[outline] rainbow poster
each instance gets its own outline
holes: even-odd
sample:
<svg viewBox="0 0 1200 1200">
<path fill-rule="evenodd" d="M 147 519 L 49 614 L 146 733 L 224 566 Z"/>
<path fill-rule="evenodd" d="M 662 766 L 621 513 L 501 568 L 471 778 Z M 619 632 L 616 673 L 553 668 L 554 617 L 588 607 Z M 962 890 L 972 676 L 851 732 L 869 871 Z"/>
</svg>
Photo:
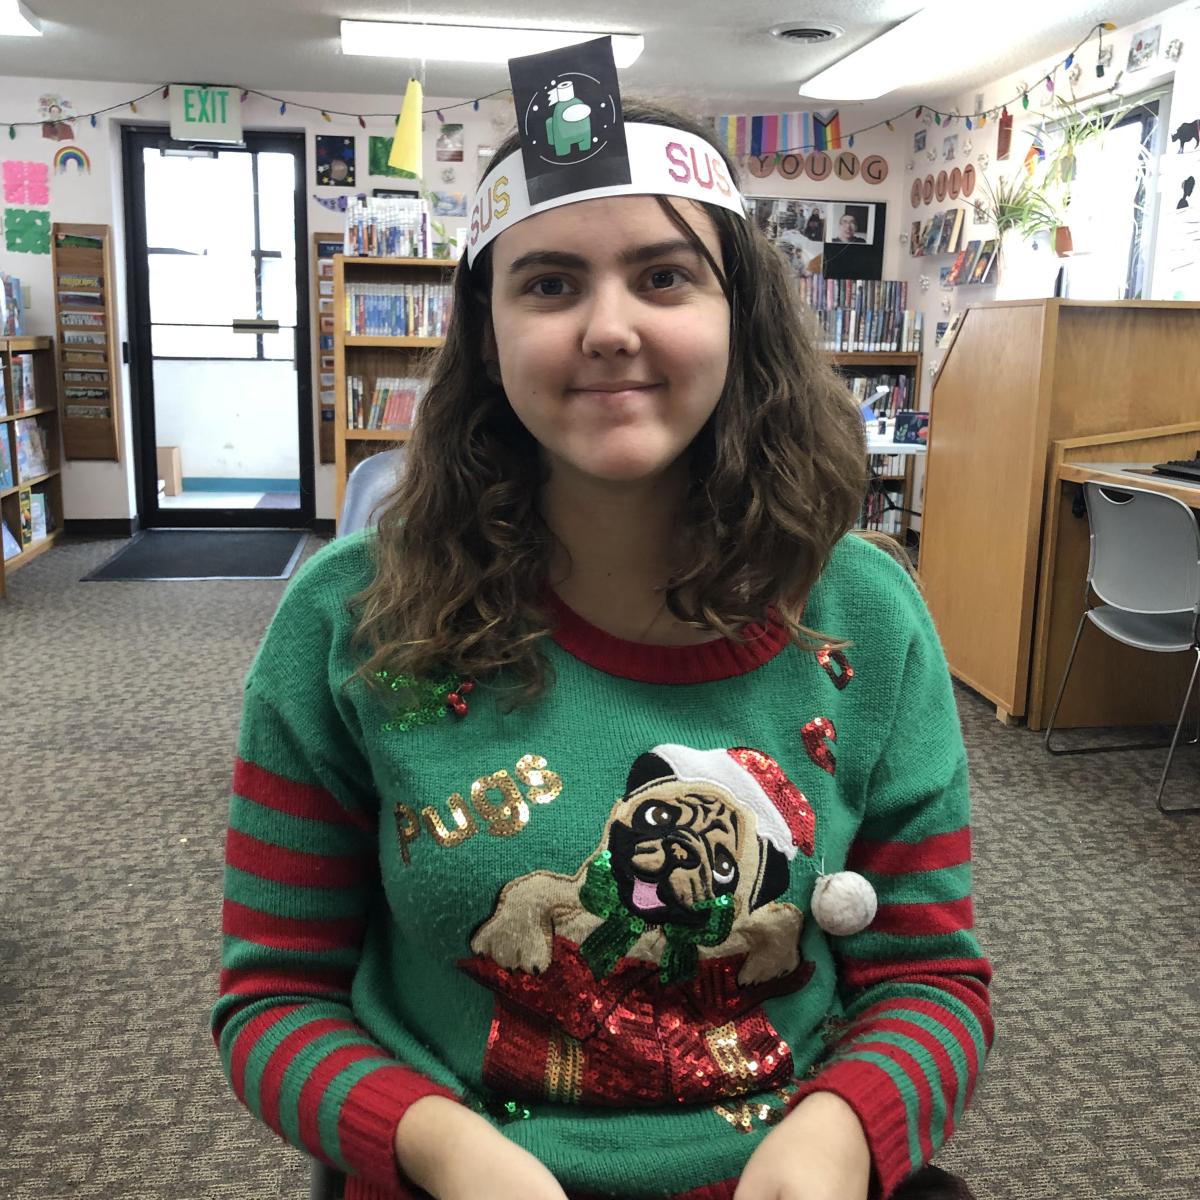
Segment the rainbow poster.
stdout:
<svg viewBox="0 0 1200 1200">
<path fill-rule="evenodd" d="M 88 154 L 80 147 L 72 145 L 62 147 L 55 153 L 53 161 L 56 174 L 66 175 L 74 168 L 76 174 L 91 174 L 91 163 Z"/>
<path fill-rule="evenodd" d="M 824 112 L 798 112 L 764 115 L 725 115 L 715 118 L 715 129 L 719 141 L 730 155 L 737 158 L 785 152 L 806 153 L 812 151 L 841 150 L 840 114 L 837 109 Z"/>
</svg>

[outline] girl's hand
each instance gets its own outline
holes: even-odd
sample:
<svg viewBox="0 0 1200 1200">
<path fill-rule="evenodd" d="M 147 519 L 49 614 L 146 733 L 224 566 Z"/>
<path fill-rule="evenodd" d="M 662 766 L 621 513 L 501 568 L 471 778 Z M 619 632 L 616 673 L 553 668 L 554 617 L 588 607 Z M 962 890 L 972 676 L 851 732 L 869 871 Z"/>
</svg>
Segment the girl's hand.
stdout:
<svg viewBox="0 0 1200 1200">
<path fill-rule="evenodd" d="M 437 1200 L 476 1200 L 483 1193 L 491 1200 L 567 1200 L 564 1191 L 543 1163 L 504 1136 L 486 1120 L 460 1104 L 440 1096 L 428 1096 L 414 1103 L 401 1119 L 394 1138 L 394 1150 L 399 1167 L 409 1179 Z"/>
<path fill-rule="evenodd" d="M 870 1152 L 864 1132 L 852 1108 L 833 1092 L 816 1092 L 805 1098 L 762 1142 L 750 1157 L 734 1196 L 734 1200 L 867 1200 L 871 1168 Z"/>
</svg>

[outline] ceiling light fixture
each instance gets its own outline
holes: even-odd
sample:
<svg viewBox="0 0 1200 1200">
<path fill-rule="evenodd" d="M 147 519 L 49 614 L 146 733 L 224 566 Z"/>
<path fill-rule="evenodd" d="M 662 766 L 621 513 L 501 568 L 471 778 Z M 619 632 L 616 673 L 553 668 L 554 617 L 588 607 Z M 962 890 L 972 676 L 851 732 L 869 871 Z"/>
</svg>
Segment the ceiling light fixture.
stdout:
<svg viewBox="0 0 1200 1200">
<path fill-rule="evenodd" d="M 342 49 L 344 54 L 480 63 L 505 64 L 510 58 L 543 52 L 605 36 L 612 36 L 615 63 L 618 68 L 628 67 L 640 56 L 644 47 L 642 35 L 610 34 L 593 31 L 548 30 L 522 28 L 341 20 Z"/>
<path fill-rule="evenodd" d="M 910 17 L 802 84 L 799 89 L 799 95 L 815 98 L 846 101 L 876 99 L 914 80 L 913 64 L 924 61 L 936 61 L 949 36 L 959 40 L 960 30 L 955 22 L 947 23 L 946 3 L 931 3 Z"/>
<path fill-rule="evenodd" d="M 28 37 L 33 36 L 42 37 L 41 20 L 19 0 L 0 0 L 0 36 Z"/>
</svg>

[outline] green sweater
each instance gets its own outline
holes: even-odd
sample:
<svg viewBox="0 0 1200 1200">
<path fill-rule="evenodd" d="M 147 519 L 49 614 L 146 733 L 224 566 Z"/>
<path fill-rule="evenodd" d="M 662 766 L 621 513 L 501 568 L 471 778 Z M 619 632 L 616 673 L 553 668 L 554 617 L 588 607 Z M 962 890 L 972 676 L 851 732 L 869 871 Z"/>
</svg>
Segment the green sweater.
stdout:
<svg viewBox="0 0 1200 1200">
<path fill-rule="evenodd" d="M 805 624 L 852 643 L 845 653 L 801 651 L 778 625 L 750 628 L 748 640 L 666 648 L 624 642 L 591 626 L 551 596 L 556 632 L 545 646 L 555 683 L 536 704 L 505 713 L 494 689 L 453 678 L 426 683 L 399 708 L 386 706 L 352 677 L 350 598 L 371 580 L 373 533 L 339 540 L 315 555 L 290 584 L 248 676 L 227 843 L 222 983 L 212 1022 L 227 1075 L 242 1102 L 287 1140 L 350 1174 L 346 1200 L 413 1196 L 392 1157 L 393 1133 L 408 1104 L 435 1092 L 467 1102 L 546 1164 L 570 1195 L 729 1200 L 746 1160 L 770 1127 L 812 1090 L 835 1091 L 856 1110 L 871 1144 L 875 1194 L 884 1198 L 932 1156 L 961 1117 L 992 1039 L 987 987 L 991 972 L 973 934 L 967 764 L 945 659 L 922 598 L 898 564 L 854 535 L 841 540 L 807 602 Z M 879 895 L 878 915 L 864 932 L 836 939 L 818 927 L 809 907 L 817 875 L 847 869 L 865 874 Z"/>
</svg>

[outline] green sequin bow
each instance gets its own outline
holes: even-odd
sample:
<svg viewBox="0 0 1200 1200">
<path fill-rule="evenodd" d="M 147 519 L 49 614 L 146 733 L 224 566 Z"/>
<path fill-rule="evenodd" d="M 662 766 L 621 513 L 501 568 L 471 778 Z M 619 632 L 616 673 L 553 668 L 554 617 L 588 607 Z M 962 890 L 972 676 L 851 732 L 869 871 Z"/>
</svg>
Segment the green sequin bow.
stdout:
<svg viewBox="0 0 1200 1200">
<path fill-rule="evenodd" d="M 611 866 L 611 852 L 605 849 L 589 866 L 585 881 L 580 891 L 580 900 L 587 911 L 604 919 L 604 923 L 585 939 L 579 950 L 597 980 L 607 975 L 647 929 L 647 922 L 629 911 L 621 902 Z M 698 962 L 698 946 L 716 946 L 728 937 L 735 915 L 732 897 L 726 895 L 698 903 L 695 908 L 708 911 L 706 923 L 698 928 L 665 922 L 662 927 L 667 943 L 660 969 L 660 979 L 665 985 L 694 977 Z"/>
<path fill-rule="evenodd" d="M 375 675 L 396 697 L 398 710 L 383 728 L 387 732 L 407 732 L 414 728 L 425 725 L 446 717 L 448 713 L 446 695 L 453 691 L 458 681 L 457 677 L 449 676 L 444 679 L 430 682 L 408 675 L 392 675 L 384 669 Z"/>
</svg>

